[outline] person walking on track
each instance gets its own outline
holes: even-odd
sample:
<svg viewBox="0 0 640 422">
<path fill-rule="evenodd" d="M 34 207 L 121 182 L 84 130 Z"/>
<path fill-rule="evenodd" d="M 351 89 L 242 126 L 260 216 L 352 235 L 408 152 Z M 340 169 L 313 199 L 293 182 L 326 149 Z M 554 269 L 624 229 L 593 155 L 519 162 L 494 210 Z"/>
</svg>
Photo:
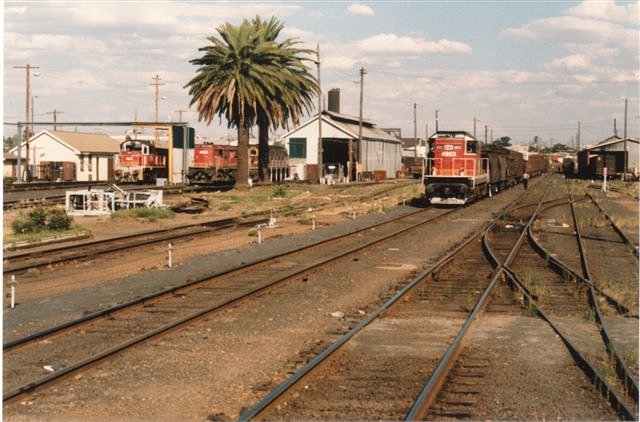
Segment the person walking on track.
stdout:
<svg viewBox="0 0 640 422">
<path fill-rule="evenodd" d="M 528 188 L 528 184 L 529 176 L 527 172 L 526 171 L 523 175 L 523 180 L 524 190 L 526 191 Z"/>
</svg>

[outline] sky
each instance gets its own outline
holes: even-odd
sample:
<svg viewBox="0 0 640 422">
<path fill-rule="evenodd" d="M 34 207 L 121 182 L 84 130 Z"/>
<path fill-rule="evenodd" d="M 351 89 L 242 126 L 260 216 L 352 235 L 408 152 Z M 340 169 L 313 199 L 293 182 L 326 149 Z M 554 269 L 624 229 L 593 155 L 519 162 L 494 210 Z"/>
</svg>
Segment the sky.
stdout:
<svg viewBox="0 0 640 422">
<path fill-rule="evenodd" d="M 209 39 L 223 23 L 239 24 L 244 19 L 277 17 L 285 26 L 278 39 L 295 38 L 301 48 L 320 49 L 322 91 L 325 104 L 328 89 L 339 88 L 342 114 L 359 115 L 360 71 L 363 67 L 363 117 L 381 128 L 401 128 L 403 138 L 435 131 L 437 109 L 439 130 L 465 130 L 473 134 L 475 118 L 477 138 L 484 139 L 486 126 L 488 138 L 511 137 L 514 144 L 530 144 L 536 135 L 545 144 L 574 145 L 580 124 L 580 146 L 596 143 L 614 134 L 614 118 L 620 137 L 624 132 L 625 97 L 628 105 L 627 135 L 640 137 L 639 97 L 640 93 L 640 2 L 616 1 L 376 1 L 362 2 L 338 1 L 203 2 L 187 1 L 5 1 L 3 11 L 3 109 L 5 137 L 14 135 L 17 127 L 5 124 L 25 120 L 26 76 L 25 65 L 37 66 L 30 78 L 35 122 L 53 121 L 53 110 L 58 110 L 57 121 L 153 121 L 155 117 L 155 89 L 153 77 L 159 75 L 159 121 L 188 121 L 200 136 L 214 139 L 237 134 L 224 119 L 215 118 L 209 125 L 200 121 L 185 86 L 195 75 L 197 67 L 188 62 L 203 55 L 197 50 L 210 44 Z M 97 128 L 112 134 L 124 134 L 124 128 Z M 316 63 L 309 62 L 310 72 L 317 73 Z M 286 132 L 282 128 L 271 134 L 274 138 Z"/>
</svg>

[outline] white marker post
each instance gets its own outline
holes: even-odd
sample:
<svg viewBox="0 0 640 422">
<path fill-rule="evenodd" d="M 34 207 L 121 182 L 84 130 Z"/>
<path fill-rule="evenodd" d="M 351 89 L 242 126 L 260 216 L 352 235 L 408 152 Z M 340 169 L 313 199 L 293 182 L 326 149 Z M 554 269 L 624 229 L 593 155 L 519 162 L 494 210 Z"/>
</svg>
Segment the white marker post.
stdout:
<svg viewBox="0 0 640 422">
<path fill-rule="evenodd" d="M 17 283 L 15 279 L 15 275 L 12 275 L 9 284 L 11 292 L 10 295 L 10 302 L 11 300 L 10 307 L 11 309 L 15 308 L 15 287 Z"/>
<path fill-rule="evenodd" d="M 603 170 L 603 180 L 602 191 L 606 193 L 607 191 L 607 179 L 608 171 L 607 167 L 604 167 Z"/>
<path fill-rule="evenodd" d="M 258 240 L 258 244 L 261 244 L 262 240 L 261 235 L 261 225 L 258 225 L 257 228 Z"/>
<path fill-rule="evenodd" d="M 315 230 L 316 228 L 316 217 L 314 213 L 312 216 L 312 230 Z"/>
<path fill-rule="evenodd" d="M 168 246 L 168 267 L 171 268 L 172 266 L 172 252 L 173 248 L 171 243 L 169 243 Z"/>
</svg>

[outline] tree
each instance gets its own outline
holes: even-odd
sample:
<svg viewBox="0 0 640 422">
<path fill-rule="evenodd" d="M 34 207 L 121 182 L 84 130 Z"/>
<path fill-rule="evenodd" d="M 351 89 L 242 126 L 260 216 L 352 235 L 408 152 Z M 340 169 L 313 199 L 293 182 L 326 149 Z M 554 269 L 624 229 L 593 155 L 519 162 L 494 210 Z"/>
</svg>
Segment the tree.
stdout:
<svg viewBox="0 0 640 422">
<path fill-rule="evenodd" d="M 493 144 L 499 146 L 506 147 L 511 146 L 511 138 L 508 136 L 504 136 L 500 138 L 493 141 Z"/>
<path fill-rule="evenodd" d="M 263 149 L 268 150 L 268 126 L 286 125 L 289 118 L 298 119 L 303 109 L 308 109 L 316 87 L 315 80 L 308 73 L 299 54 L 307 51 L 294 48 L 295 42 L 289 39 L 277 45 L 273 40 L 283 26 L 275 19 L 265 22 L 257 18 L 252 22 L 245 20 L 237 27 L 227 22 L 216 29 L 220 38 L 213 36 L 207 38 L 213 44 L 200 48 L 204 55 L 189 62 L 200 66 L 194 78 L 185 85 L 192 97 L 190 105 L 196 104 L 200 119 L 210 123 L 215 115 L 226 117 L 229 127 L 236 127 L 238 131 L 238 175 L 235 186 L 248 186 L 248 130 L 257 120 L 261 127 Z M 268 166 L 268 152 L 263 155 Z"/>
<path fill-rule="evenodd" d="M 261 182 L 266 183 L 270 181 L 268 173 L 269 161 L 269 150 L 268 141 L 270 125 L 276 128 L 280 126 L 288 127 L 289 118 L 296 126 L 303 112 L 311 109 L 314 95 L 319 95 L 319 89 L 316 78 L 310 74 L 304 62 L 304 55 L 313 54 L 312 50 L 295 48 L 297 42 L 293 39 L 287 39 L 280 43 L 274 43 L 284 25 L 273 17 L 268 21 L 264 21 L 257 15 L 252 24 L 263 42 L 272 56 L 268 67 L 273 71 L 265 73 L 272 79 L 264 82 L 266 90 L 264 102 L 258 102 L 257 111 L 257 122 L 259 130 L 259 162 L 258 175 Z"/>
<path fill-rule="evenodd" d="M 3 137 L 3 151 L 6 152 L 8 151 L 17 145 L 17 135 L 14 135 L 10 137 Z"/>
<path fill-rule="evenodd" d="M 244 20 L 242 24 L 235 26 L 227 22 L 216 29 L 220 38 L 213 36 L 207 37 L 211 44 L 199 49 L 204 55 L 189 62 L 199 67 L 194 78 L 185 85 L 192 97 L 190 106 L 195 104 L 199 115 L 199 120 L 205 120 L 209 125 L 215 115 L 226 117 L 229 127 L 236 127 L 238 135 L 238 175 L 235 182 L 236 187 L 248 187 L 248 159 L 249 129 L 256 121 L 256 104 L 263 91 L 260 64 L 265 62 L 264 51 L 258 35 L 248 21 Z"/>
</svg>

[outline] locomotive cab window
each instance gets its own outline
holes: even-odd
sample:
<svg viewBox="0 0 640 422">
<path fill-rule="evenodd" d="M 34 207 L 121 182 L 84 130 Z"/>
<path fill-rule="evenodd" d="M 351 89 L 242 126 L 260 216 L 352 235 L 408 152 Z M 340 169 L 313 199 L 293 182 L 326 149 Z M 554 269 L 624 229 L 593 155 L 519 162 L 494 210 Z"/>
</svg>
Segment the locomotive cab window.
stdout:
<svg viewBox="0 0 640 422">
<path fill-rule="evenodd" d="M 469 141 L 467 142 L 466 153 L 470 154 L 474 154 L 477 153 L 477 143 L 478 145 L 477 141 Z"/>
</svg>

